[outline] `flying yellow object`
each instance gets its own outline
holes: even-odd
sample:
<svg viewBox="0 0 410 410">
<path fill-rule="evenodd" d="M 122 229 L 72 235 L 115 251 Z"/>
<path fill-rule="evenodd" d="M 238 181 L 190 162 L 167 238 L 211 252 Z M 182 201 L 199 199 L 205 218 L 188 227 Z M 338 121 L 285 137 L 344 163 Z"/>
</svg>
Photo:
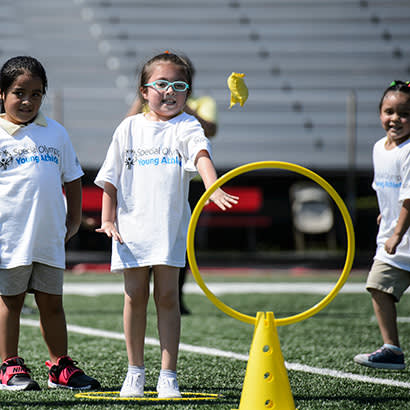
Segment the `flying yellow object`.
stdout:
<svg viewBox="0 0 410 410">
<path fill-rule="evenodd" d="M 242 107 L 246 101 L 248 97 L 248 89 L 244 81 L 245 74 L 232 72 L 232 74 L 228 77 L 227 82 L 229 88 L 231 92 L 230 103 L 230 108 L 238 102 Z"/>
</svg>

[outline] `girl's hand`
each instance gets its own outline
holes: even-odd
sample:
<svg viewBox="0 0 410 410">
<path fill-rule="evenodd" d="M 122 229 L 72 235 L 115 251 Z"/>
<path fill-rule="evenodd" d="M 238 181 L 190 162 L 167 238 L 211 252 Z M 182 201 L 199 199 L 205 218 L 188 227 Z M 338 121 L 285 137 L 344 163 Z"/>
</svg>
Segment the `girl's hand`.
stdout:
<svg viewBox="0 0 410 410">
<path fill-rule="evenodd" d="M 116 225 L 112 222 L 106 222 L 102 223 L 101 228 L 97 228 L 95 231 L 99 233 L 105 233 L 108 237 L 112 238 L 116 241 L 121 242 L 119 243 L 123 244 L 123 241 L 115 226 Z"/>
<path fill-rule="evenodd" d="M 79 228 L 78 227 L 77 225 L 69 224 L 71 223 L 66 223 L 66 228 L 65 243 L 66 243 L 77 233 Z"/>
<path fill-rule="evenodd" d="M 402 238 L 395 234 L 394 234 L 387 240 L 386 240 L 384 248 L 387 253 L 390 254 L 395 254 L 397 246 L 400 244 Z"/>
<path fill-rule="evenodd" d="M 223 191 L 222 189 L 218 188 L 211 196 L 209 200 L 213 202 L 221 209 L 225 211 L 227 207 L 228 208 L 232 208 L 232 205 L 238 203 L 239 197 L 231 195 Z"/>
</svg>

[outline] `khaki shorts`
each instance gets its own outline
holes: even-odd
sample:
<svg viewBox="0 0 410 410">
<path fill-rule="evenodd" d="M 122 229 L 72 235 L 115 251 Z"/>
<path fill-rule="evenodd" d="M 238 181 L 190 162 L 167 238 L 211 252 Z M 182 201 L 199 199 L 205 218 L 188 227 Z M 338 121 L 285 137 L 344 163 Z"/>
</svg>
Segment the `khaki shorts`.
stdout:
<svg viewBox="0 0 410 410">
<path fill-rule="evenodd" d="M 32 263 L 34 264 L 21 266 L 9 269 L 0 269 L 0 295 L 9 296 L 19 295 L 25 292 L 33 293 L 34 291 L 38 291 L 55 295 L 62 295 L 63 291 L 63 287 L 64 269 L 54 267 L 40 263 L 34 262 Z"/>
<path fill-rule="evenodd" d="M 366 284 L 366 289 L 376 289 L 394 296 L 397 302 L 398 302 L 403 294 L 410 285 L 410 272 L 408 271 L 397 268 L 376 259 L 374 261 L 368 276 Z"/>
</svg>

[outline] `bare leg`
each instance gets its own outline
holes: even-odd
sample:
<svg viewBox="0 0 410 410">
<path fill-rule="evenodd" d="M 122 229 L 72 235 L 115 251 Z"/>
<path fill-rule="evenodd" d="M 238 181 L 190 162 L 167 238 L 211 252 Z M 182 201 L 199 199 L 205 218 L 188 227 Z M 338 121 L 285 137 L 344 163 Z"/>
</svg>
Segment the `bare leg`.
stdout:
<svg viewBox="0 0 410 410">
<path fill-rule="evenodd" d="M 180 320 L 179 291 L 178 284 L 179 268 L 162 265 L 158 265 L 154 267 L 154 296 L 157 310 L 158 326 L 162 357 L 161 366 L 162 370 L 169 370 L 176 371 L 180 336 Z"/>
<path fill-rule="evenodd" d="M 186 306 L 183 299 L 183 286 L 184 286 L 187 274 L 187 266 L 180 268 L 179 275 L 179 299 L 180 309 L 181 315 L 186 315 L 191 314 L 189 310 Z"/>
<path fill-rule="evenodd" d="M 0 356 L 2 361 L 12 357 L 18 356 L 18 347 L 20 324 L 20 316 L 25 297 L 25 293 L 14 296 L 0 296 Z"/>
<path fill-rule="evenodd" d="M 372 289 L 371 291 L 373 307 L 378 323 L 384 343 L 394 345 L 400 348 L 399 339 L 397 325 L 397 316 L 395 300 L 393 296 L 375 289 Z"/>
<path fill-rule="evenodd" d="M 35 294 L 35 298 L 40 314 L 40 325 L 42 334 L 48 348 L 50 359 L 52 363 L 57 363 L 58 358 L 67 354 L 67 330 L 64 310 L 63 305 L 62 295 L 54 295 L 37 291 Z"/>
<path fill-rule="evenodd" d="M 144 366 L 144 350 L 146 323 L 146 317 L 147 305 L 149 297 L 149 267 L 126 269 L 124 272 L 124 308 L 123 317 L 127 351 L 129 364 L 135 366 Z"/>
</svg>

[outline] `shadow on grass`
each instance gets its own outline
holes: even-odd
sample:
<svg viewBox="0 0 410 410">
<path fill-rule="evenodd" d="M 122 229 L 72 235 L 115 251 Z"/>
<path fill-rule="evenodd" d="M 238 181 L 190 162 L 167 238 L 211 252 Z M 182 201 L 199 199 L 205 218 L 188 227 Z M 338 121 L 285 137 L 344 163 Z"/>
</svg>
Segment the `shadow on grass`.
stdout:
<svg viewBox="0 0 410 410">
<path fill-rule="evenodd" d="M 187 405 L 194 406 L 199 408 L 203 406 L 229 406 L 233 407 L 237 406 L 240 400 L 241 390 L 236 388 L 221 388 L 215 389 L 198 386 L 191 386 L 188 391 L 181 389 L 182 393 L 188 393 L 192 392 L 192 397 L 188 395 L 182 395 L 186 400 L 148 400 L 156 396 L 146 394 L 146 399 L 132 400 L 117 399 L 111 395 L 112 398 L 99 398 L 91 399 L 86 397 L 82 398 L 74 397 L 78 392 L 73 392 L 73 396 L 68 397 L 55 400 L 48 400 L 50 397 L 41 397 L 41 392 L 26 392 L 22 395 L 7 394 L 6 397 L 0 397 L 1 404 L 0 409 L 24 408 L 61 409 L 69 409 L 98 408 L 139 406 L 150 407 L 175 408 L 182 408 Z M 111 388 L 103 388 L 99 392 L 119 392 L 119 386 Z M 154 392 L 156 387 L 146 386 L 145 392 Z M 218 398 L 212 398 L 200 397 L 208 395 L 218 394 Z M 90 394 L 100 393 L 91 391 Z"/>
<path fill-rule="evenodd" d="M 342 405 L 344 410 L 362 408 L 357 406 L 367 406 L 363 408 L 368 408 L 369 405 L 376 409 L 380 408 L 379 406 L 383 404 L 391 404 L 395 403 L 401 406 L 398 408 L 404 409 L 408 405 L 409 399 L 404 393 L 402 397 L 393 396 L 389 397 L 380 397 L 376 398 L 373 396 L 356 396 L 334 395 L 312 395 L 308 396 L 302 395 L 294 395 L 295 402 L 301 406 L 304 401 L 313 404 L 318 401 L 318 410 L 321 403 L 325 402 L 329 403 L 334 402 L 334 403 L 338 402 Z M 341 407 L 334 407 L 337 408 L 343 408 Z"/>
</svg>

